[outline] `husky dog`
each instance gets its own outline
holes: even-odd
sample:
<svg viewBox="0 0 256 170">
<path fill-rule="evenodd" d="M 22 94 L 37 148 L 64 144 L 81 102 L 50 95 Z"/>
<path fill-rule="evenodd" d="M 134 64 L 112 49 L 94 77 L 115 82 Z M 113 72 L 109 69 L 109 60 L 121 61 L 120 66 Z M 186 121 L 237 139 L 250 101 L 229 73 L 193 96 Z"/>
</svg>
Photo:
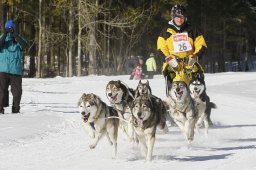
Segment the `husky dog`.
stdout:
<svg viewBox="0 0 256 170">
<path fill-rule="evenodd" d="M 155 98 L 149 96 L 143 95 L 138 97 L 133 101 L 132 108 L 133 120 L 133 124 L 135 128 L 135 131 L 138 136 L 139 140 L 139 143 L 142 145 L 146 152 L 146 160 L 150 162 L 152 158 L 153 146 L 154 148 L 156 130 L 157 126 L 163 129 L 166 127 L 166 123 L 165 118 L 166 109 L 163 104 L 164 103 L 156 102 Z"/>
<path fill-rule="evenodd" d="M 189 90 L 185 82 L 183 81 L 173 81 L 168 91 L 168 96 L 165 101 L 167 103 L 169 115 L 173 118 L 175 122 L 180 128 L 188 142 L 190 145 L 194 137 L 194 132 L 195 124 L 197 117 L 197 111 L 194 105 L 194 103 L 192 99 L 189 94 Z"/>
<path fill-rule="evenodd" d="M 137 87 L 135 91 L 135 98 L 137 98 L 139 96 L 144 95 L 148 95 L 152 94 L 151 88 L 149 84 L 149 82 L 147 79 L 146 83 L 142 83 L 142 81 L 140 80 Z"/>
<path fill-rule="evenodd" d="M 129 88 L 123 83 L 119 80 L 117 81 L 113 81 L 113 80 L 109 82 L 106 87 L 106 95 L 113 108 L 116 109 L 120 118 L 126 120 L 124 121 L 120 121 L 120 125 L 123 131 L 130 140 L 136 141 L 136 137 L 132 127 L 131 125 L 132 115 L 130 107 L 131 107 L 131 104 L 134 98 L 134 90 L 130 88 Z"/>
<path fill-rule="evenodd" d="M 135 91 L 135 98 L 137 98 L 139 96 L 146 96 L 144 95 L 151 97 L 152 101 L 153 100 L 160 105 L 166 106 L 164 105 L 166 104 L 162 102 L 165 102 L 161 100 L 161 99 L 154 95 L 152 95 L 152 91 L 148 80 L 144 83 L 143 84 L 141 80 L 140 80 L 137 87 Z M 162 113 L 164 114 L 164 115 L 160 117 L 165 119 L 163 120 L 166 121 L 167 112 Z M 172 118 L 169 117 L 169 118 L 171 125 L 174 125 L 175 124 Z M 168 129 L 166 125 L 166 128 L 163 130 L 166 132 L 168 132 Z"/>
<path fill-rule="evenodd" d="M 210 98 L 207 94 L 206 92 L 206 88 L 204 78 L 204 76 L 202 72 L 197 72 L 199 73 L 193 73 L 189 84 L 190 94 L 195 103 L 196 107 L 198 111 L 198 119 L 196 123 L 196 127 L 197 131 L 198 129 L 202 124 L 204 122 L 205 130 L 205 134 L 207 137 L 208 133 L 209 124 L 212 124 L 210 117 L 212 107 L 213 108 L 217 108 L 217 107 L 214 103 L 210 102 Z"/>
<path fill-rule="evenodd" d="M 107 106 L 99 97 L 94 94 L 86 94 L 84 93 L 80 98 L 78 103 L 79 109 L 79 111 L 82 115 L 82 119 L 84 120 L 85 124 L 84 123 L 85 128 L 92 140 L 91 144 L 89 145 L 90 149 L 94 149 L 99 141 L 103 136 L 104 135 L 106 135 L 110 143 L 113 147 L 112 158 L 116 158 L 117 148 L 117 137 L 118 133 L 119 119 L 111 118 L 109 117 L 114 116 L 118 116 L 117 112 L 111 107 Z"/>
</svg>

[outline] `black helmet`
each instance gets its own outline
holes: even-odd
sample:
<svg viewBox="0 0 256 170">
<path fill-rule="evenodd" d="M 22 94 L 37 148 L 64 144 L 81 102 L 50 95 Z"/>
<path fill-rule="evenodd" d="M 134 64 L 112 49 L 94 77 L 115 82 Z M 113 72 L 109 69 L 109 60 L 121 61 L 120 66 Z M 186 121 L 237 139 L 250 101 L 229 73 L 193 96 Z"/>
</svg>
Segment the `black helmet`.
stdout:
<svg viewBox="0 0 256 170">
<path fill-rule="evenodd" d="M 179 16 L 184 16 L 186 19 L 187 15 L 186 10 L 184 6 L 180 5 L 175 5 L 174 7 L 173 5 L 171 12 L 172 18 Z"/>
</svg>

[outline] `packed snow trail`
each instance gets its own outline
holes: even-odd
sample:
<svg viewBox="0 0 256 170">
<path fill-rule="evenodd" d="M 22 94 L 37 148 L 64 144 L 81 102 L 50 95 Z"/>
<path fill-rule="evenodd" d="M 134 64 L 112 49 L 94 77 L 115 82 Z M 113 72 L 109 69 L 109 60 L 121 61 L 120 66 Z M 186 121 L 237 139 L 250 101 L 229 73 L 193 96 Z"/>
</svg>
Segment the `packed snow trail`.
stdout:
<svg viewBox="0 0 256 170">
<path fill-rule="evenodd" d="M 80 114 L 78 113 L 77 102 L 82 93 L 95 93 L 104 101 L 108 104 L 105 93 L 105 87 L 109 80 L 123 80 L 129 87 L 136 88 L 138 81 L 128 80 L 130 76 L 115 76 L 111 77 L 101 76 L 93 76 L 77 78 L 63 78 L 59 77 L 51 79 L 23 79 L 23 93 L 21 109 L 22 114 L 10 114 L 10 108 L 5 109 L 7 114 L 0 116 L 0 170 L 64 170 L 105 169 L 109 170 L 132 169 L 140 170 L 151 169 L 233 169 L 256 169 L 256 164 L 255 160 L 256 154 L 256 97 L 256 73 L 222 73 L 220 74 L 206 74 L 207 92 L 211 99 L 219 108 L 212 110 L 212 119 L 215 127 L 210 128 L 208 138 L 204 137 L 203 129 L 200 130 L 201 133 L 196 135 L 191 148 L 188 148 L 185 140 L 177 127 L 169 127 L 170 132 L 166 134 L 159 130 L 156 135 L 156 140 L 154 149 L 152 162 L 145 162 L 144 157 L 136 145 L 129 144 L 125 139 L 124 135 L 119 132 L 117 157 L 116 161 L 111 159 L 111 148 L 106 138 L 102 139 L 94 150 L 90 150 L 88 146 L 89 142 L 89 138 L 83 128 Z M 153 94 L 163 99 L 165 98 L 165 93 L 164 80 L 160 74 L 155 79 L 149 80 Z"/>
</svg>

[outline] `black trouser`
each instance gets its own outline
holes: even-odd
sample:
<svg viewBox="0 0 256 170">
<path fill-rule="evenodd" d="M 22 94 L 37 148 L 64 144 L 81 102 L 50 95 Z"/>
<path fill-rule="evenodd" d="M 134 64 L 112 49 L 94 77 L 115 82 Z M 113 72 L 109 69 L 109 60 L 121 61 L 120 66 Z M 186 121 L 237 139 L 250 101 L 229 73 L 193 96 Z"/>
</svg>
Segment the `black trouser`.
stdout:
<svg viewBox="0 0 256 170">
<path fill-rule="evenodd" d="M 5 95 L 4 96 L 4 107 L 8 107 L 9 105 L 9 92 L 7 88 Z"/>
<path fill-rule="evenodd" d="M 153 79 L 154 75 L 154 71 L 147 71 L 148 79 Z"/>
<path fill-rule="evenodd" d="M 9 104 L 9 97 L 8 90 L 9 84 L 11 87 L 11 92 L 13 96 L 13 108 L 15 108 L 19 110 L 20 106 L 20 104 L 22 93 L 22 76 L 18 75 L 14 75 L 5 73 L 0 73 L 0 109 L 9 105 L 6 104 Z M 7 95 L 8 93 L 8 97 Z"/>
</svg>

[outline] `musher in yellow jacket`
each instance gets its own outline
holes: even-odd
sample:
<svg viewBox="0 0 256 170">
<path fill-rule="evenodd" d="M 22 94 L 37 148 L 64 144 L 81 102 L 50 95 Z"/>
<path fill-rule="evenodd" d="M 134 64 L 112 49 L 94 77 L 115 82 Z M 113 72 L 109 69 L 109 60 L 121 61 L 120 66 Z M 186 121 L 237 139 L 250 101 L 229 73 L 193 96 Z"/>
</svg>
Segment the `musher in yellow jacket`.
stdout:
<svg viewBox="0 0 256 170">
<path fill-rule="evenodd" d="M 196 27 L 192 27 L 189 23 L 187 18 L 187 14 L 184 6 L 180 5 L 175 5 L 172 9 L 171 13 L 172 15 L 172 20 L 168 22 L 168 23 L 164 28 L 158 38 L 157 42 L 157 46 L 160 57 L 161 55 L 165 60 L 163 67 L 163 73 L 165 77 L 167 76 L 168 84 L 172 83 L 173 79 L 176 75 L 173 71 L 178 65 L 179 59 L 187 62 L 189 66 L 191 66 L 202 57 L 205 53 L 207 46 L 205 40 L 203 36 Z"/>
</svg>

